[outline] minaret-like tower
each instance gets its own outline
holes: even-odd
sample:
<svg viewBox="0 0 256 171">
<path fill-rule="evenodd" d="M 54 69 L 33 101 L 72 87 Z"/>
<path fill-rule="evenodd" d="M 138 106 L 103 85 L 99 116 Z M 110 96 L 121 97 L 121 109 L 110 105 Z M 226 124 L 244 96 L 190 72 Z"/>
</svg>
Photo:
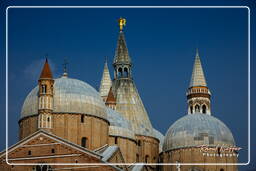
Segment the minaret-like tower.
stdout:
<svg viewBox="0 0 256 171">
<path fill-rule="evenodd" d="M 203 70 L 198 51 L 197 49 L 196 53 L 195 60 L 193 68 L 192 75 L 189 87 L 186 94 L 187 96 L 188 110 L 188 114 L 200 113 L 205 114 L 211 115 L 211 108 L 210 103 L 211 103 L 210 99 L 211 95 L 210 91 L 207 86 Z"/>
<path fill-rule="evenodd" d="M 116 50 L 113 64 L 114 68 L 114 79 L 132 79 L 131 71 L 132 63 L 131 59 L 128 53 L 128 51 L 125 40 L 124 34 L 122 30 L 120 30 L 120 32 L 119 36 Z"/>
<path fill-rule="evenodd" d="M 46 60 L 41 73 L 40 77 L 38 81 L 39 90 L 38 97 L 39 95 L 38 108 L 38 129 L 44 129 L 48 131 L 50 131 L 52 127 L 52 120 L 53 102 L 53 86 L 54 82 L 52 74 L 47 58 L 46 59 Z"/>
<path fill-rule="evenodd" d="M 102 98 L 105 103 L 108 96 L 110 89 L 112 85 L 112 81 L 110 75 L 107 62 L 107 58 L 104 65 L 104 68 L 101 81 L 100 86 L 99 92 Z"/>
<path fill-rule="evenodd" d="M 125 39 L 123 28 L 126 22 L 124 18 L 120 18 L 119 21 L 120 30 L 116 49 L 113 63 L 114 71 L 114 79 L 112 85 L 112 90 L 114 97 L 116 101 L 115 110 L 123 115 L 131 124 L 132 130 L 135 134 L 137 143 L 137 151 L 133 158 L 133 162 L 157 162 L 158 158 L 159 150 L 159 140 L 154 136 L 153 129 L 146 110 L 142 101 L 139 94 L 134 81 L 132 77 L 132 62 L 128 52 L 128 50 Z M 133 147 L 127 147 L 128 149 Z"/>
<path fill-rule="evenodd" d="M 138 135 L 141 132 L 148 132 L 150 135 L 152 128 L 151 123 L 148 117 L 148 115 L 145 109 L 142 101 L 139 95 L 138 91 L 132 78 L 131 70 L 132 62 L 128 52 L 128 49 L 126 44 L 125 37 L 123 30 L 123 26 L 125 25 L 126 20 L 120 17 L 119 22 L 120 30 L 116 49 L 113 63 L 114 71 L 114 78 L 112 88 L 113 93 L 116 100 L 116 110 L 124 115 L 127 119 L 131 121 L 133 129 Z"/>
</svg>

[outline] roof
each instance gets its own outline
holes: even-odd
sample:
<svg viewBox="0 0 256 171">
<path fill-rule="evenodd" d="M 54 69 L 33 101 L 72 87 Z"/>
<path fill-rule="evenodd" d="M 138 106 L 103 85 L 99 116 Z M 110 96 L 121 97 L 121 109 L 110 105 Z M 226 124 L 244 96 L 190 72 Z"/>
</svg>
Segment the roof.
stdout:
<svg viewBox="0 0 256 171">
<path fill-rule="evenodd" d="M 14 150 L 21 145 L 25 144 L 26 143 L 33 138 L 35 138 L 41 135 L 43 135 L 55 140 L 56 141 L 71 147 L 76 149 L 80 151 L 88 154 L 98 158 L 99 159 L 103 158 L 102 157 L 101 155 L 95 152 L 81 146 L 71 142 L 67 140 L 50 133 L 41 129 L 19 141 L 15 144 L 8 148 L 8 153 L 9 153 Z M 0 156 L 1 158 L 4 153 L 5 155 L 5 151 L 3 151 Z"/>
<path fill-rule="evenodd" d="M 105 105 L 102 99 L 97 91 L 92 87 L 88 84 L 84 82 L 79 80 L 66 77 L 62 77 L 54 80 L 54 84 L 53 109 L 53 113 L 70 113 L 85 114 L 99 117 L 105 119 L 107 118 L 106 113 Z M 28 95 L 25 100 L 21 112 L 21 118 L 28 116 L 37 115 L 38 113 L 38 86 L 36 86 Z"/>
<path fill-rule="evenodd" d="M 232 134 L 228 127 L 224 123 L 218 119 L 210 115 L 198 113 L 193 114 L 189 114 L 181 118 L 174 123 L 168 130 L 166 134 L 163 146 L 163 151 L 166 151 L 179 148 L 194 147 L 201 145 L 218 146 L 216 145 L 229 146 L 234 146 L 235 142 Z"/>
<path fill-rule="evenodd" d="M 46 57 L 45 63 L 42 70 L 40 75 L 40 79 L 47 78 L 53 78 L 52 75 L 52 73 L 49 65 L 48 62 L 47 58 Z"/>
<path fill-rule="evenodd" d="M 199 55 L 198 50 L 197 50 L 195 59 L 193 69 L 190 83 L 189 87 L 200 86 L 207 86 L 203 70 L 200 59 Z"/>
<path fill-rule="evenodd" d="M 98 151 L 93 151 L 71 142 L 65 139 L 59 137 L 53 134 L 48 132 L 41 129 L 34 133 L 21 140 L 15 144 L 8 148 L 8 153 L 9 153 L 20 147 L 24 149 L 24 146 L 22 146 L 30 141 L 34 141 L 37 137 L 44 136 L 58 143 L 62 144 L 66 146 L 74 149 L 77 150 L 83 154 L 86 154 L 90 156 L 95 158 L 97 162 L 101 163 L 105 163 L 110 167 L 114 168 L 114 169 L 119 171 L 123 171 L 122 169 L 114 165 L 111 165 L 111 163 L 108 163 L 106 159 L 109 158 L 115 154 L 115 150 L 116 152 L 119 148 L 118 147 L 108 146 L 107 145 L 103 146 L 101 150 L 102 150 L 103 154 Z M 3 157 L 5 155 L 5 151 L 4 151 L 0 153 L 0 157 Z M 47 157 L 45 158 L 52 157 L 53 156 L 36 156 L 39 157 Z M 61 155 L 56 155 L 56 157 L 62 157 L 65 155 L 59 156 Z M 23 159 L 29 159 L 27 156 Z M 24 158 L 19 158 L 15 158 L 21 160 Z M 40 141 L 38 145 L 40 145 L 41 142 Z M 72 169 L 75 169 L 75 167 L 72 167 Z M 69 154 L 72 155 L 76 155 L 74 154 Z M 9 160 L 11 160 L 10 157 Z"/>
<path fill-rule="evenodd" d="M 112 109 L 107 107 L 106 109 L 107 113 L 107 116 L 111 126 L 115 126 L 125 128 L 131 130 L 132 127 L 131 126 L 130 122 L 121 114 L 116 111 Z"/>
<path fill-rule="evenodd" d="M 101 97 L 103 97 L 108 96 L 110 88 L 111 88 L 112 83 L 108 67 L 107 62 L 107 60 L 104 65 L 104 68 L 101 81 L 99 90 Z"/>
<path fill-rule="evenodd" d="M 137 89 L 132 79 L 116 79 L 113 81 L 112 88 L 113 92 L 116 98 L 116 111 L 117 111 L 123 115 L 128 121 L 130 121 L 132 127 L 132 131 L 137 135 L 141 135 L 145 136 L 154 137 L 153 129 L 148 115 Z"/>
<path fill-rule="evenodd" d="M 126 138 L 135 139 L 135 136 L 133 131 L 132 133 L 132 128 L 130 122 L 121 114 L 115 111 L 110 108 L 107 107 L 107 116 L 110 123 L 109 131 L 109 135 L 113 136 L 117 136 Z"/>
<path fill-rule="evenodd" d="M 120 32 L 119 35 L 117 45 L 116 51 L 115 52 L 114 63 L 131 64 L 131 62 L 132 62 L 128 52 L 128 49 L 126 44 L 125 37 L 123 32 Z"/>
<path fill-rule="evenodd" d="M 113 87 L 111 87 L 108 94 L 106 101 L 107 104 L 116 103 L 116 100 L 113 93 L 112 88 Z"/>
<path fill-rule="evenodd" d="M 130 168 L 132 168 L 129 170 L 134 171 L 143 171 L 144 165 L 145 167 L 144 163 L 135 163 L 135 164 L 129 167 Z"/>
<path fill-rule="evenodd" d="M 157 130 L 153 128 L 154 136 L 156 138 L 159 140 L 159 152 L 162 152 L 162 150 L 164 139 L 164 135 L 162 133 Z"/>
<path fill-rule="evenodd" d="M 103 158 L 101 159 L 104 161 L 108 161 L 114 154 L 119 148 L 120 147 L 113 145 L 115 146 L 108 146 L 101 154 Z"/>
</svg>

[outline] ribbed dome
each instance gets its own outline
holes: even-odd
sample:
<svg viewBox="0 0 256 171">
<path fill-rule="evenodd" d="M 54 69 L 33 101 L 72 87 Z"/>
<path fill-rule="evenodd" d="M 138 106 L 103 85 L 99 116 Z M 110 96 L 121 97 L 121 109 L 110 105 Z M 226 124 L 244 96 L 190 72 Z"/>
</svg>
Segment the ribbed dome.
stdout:
<svg viewBox="0 0 256 171">
<path fill-rule="evenodd" d="M 131 131 L 132 129 L 130 122 L 126 119 L 119 113 L 109 108 L 107 108 L 107 116 L 110 123 L 109 131 L 109 135 L 116 136 L 124 137 L 126 138 L 135 139 L 135 137 L 134 132 Z"/>
<path fill-rule="evenodd" d="M 214 117 L 209 115 L 196 113 L 197 114 L 189 114 L 181 118 L 174 123 L 169 129 L 166 134 L 163 147 L 163 151 L 166 151 L 178 148 L 192 147 L 200 145 L 206 145 L 213 146 L 217 145 L 228 146 L 234 146 L 235 142 L 231 132 L 227 126 L 221 121 Z"/>
<path fill-rule="evenodd" d="M 101 118 L 106 119 L 106 111 L 104 103 L 98 92 L 92 87 L 88 84 L 82 81 L 65 77 L 60 77 L 62 78 L 55 79 L 54 88 L 53 113 L 69 113 L 86 114 L 96 116 Z M 21 118 L 29 116 L 38 114 L 38 86 L 36 86 L 28 95 L 25 100 L 22 109 L 21 114 Z"/>
<path fill-rule="evenodd" d="M 163 145 L 164 139 L 164 135 L 162 133 L 155 129 L 153 129 L 154 135 L 154 137 L 158 139 L 159 141 L 159 152 L 162 152 Z"/>
</svg>

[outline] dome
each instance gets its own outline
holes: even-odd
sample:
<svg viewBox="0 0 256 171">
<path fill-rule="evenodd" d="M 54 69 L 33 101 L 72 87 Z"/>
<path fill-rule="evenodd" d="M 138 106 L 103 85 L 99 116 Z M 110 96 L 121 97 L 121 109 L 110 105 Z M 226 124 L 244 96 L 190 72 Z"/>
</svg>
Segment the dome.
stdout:
<svg viewBox="0 0 256 171">
<path fill-rule="evenodd" d="M 132 129 L 130 122 L 126 119 L 119 113 L 115 111 L 110 108 L 107 107 L 106 112 L 107 110 L 107 117 L 110 123 L 109 131 L 109 135 L 116 136 L 118 136 L 133 139 L 135 140 L 135 136 L 133 132 L 131 131 Z"/>
<path fill-rule="evenodd" d="M 228 127 L 222 122 L 216 118 L 212 116 L 204 114 L 197 113 L 195 114 L 189 114 L 181 118 L 174 123 L 168 130 L 166 134 L 163 147 L 163 151 L 166 151 L 179 148 L 189 147 L 193 147 L 201 145 L 216 146 L 216 145 L 229 146 L 234 146 L 235 142 L 232 134 Z"/>
<path fill-rule="evenodd" d="M 98 92 L 92 87 L 88 84 L 82 81 L 76 79 L 72 79 L 67 77 L 62 77 L 55 80 L 54 84 L 53 109 L 53 113 L 62 113 L 81 114 L 85 114 L 99 117 L 106 120 L 106 115 L 105 106 L 103 101 Z M 25 100 L 21 112 L 21 118 L 38 114 L 38 86 L 36 86 L 28 95 Z"/>
<path fill-rule="evenodd" d="M 164 135 L 162 133 L 157 130 L 153 128 L 154 136 L 156 138 L 159 140 L 159 152 L 162 152 L 162 150 L 164 139 Z"/>
</svg>

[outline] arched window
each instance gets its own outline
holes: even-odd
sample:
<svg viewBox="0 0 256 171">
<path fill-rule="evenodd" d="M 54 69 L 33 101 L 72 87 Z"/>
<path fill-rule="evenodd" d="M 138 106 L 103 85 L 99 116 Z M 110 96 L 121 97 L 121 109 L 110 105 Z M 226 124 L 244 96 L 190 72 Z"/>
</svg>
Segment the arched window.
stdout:
<svg viewBox="0 0 256 171">
<path fill-rule="evenodd" d="M 123 75 L 124 77 L 128 77 L 128 69 L 126 68 L 124 68 L 124 72 Z"/>
<path fill-rule="evenodd" d="M 136 162 L 139 162 L 139 154 L 136 154 Z"/>
<path fill-rule="evenodd" d="M 115 137 L 115 144 L 118 144 L 118 139 L 119 138 Z"/>
<path fill-rule="evenodd" d="M 119 78 L 123 76 L 122 69 L 123 68 L 119 68 L 118 71 L 118 76 L 117 74 L 118 78 Z"/>
<path fill-rule="evenodd" d="M 42 85 L 41 87 L 43 95 L 44 94 L 47 92 L 47 86 L 46 85 Z"/>
<path fill-rule="evenodd" d="M 29 149 L 28 154 L 29 155 L 31 155 L 31 151 Z"/>
<path fill-rule="evenodd" d="M 200 108 L 199 105 L 196 105 L 195 108 L 195 112 L 200 112 Z"/>
<path fill-rule="evenodd" d="M 145 163 L 148 163 L 149 157 L 147 154 L 145 157 Z"/>
<path fill-rule="evenodd" d="M 221 167 L 220 171 L 224 171 L 223 167 L 222 169 Z"/>
<path fill-rule="evenodd" d="M 82 113 L 81 118 L 81 123 L 84 123 L 84 115 Z"/>
<path fill-rule="evenodd" d="M 47 122 L 50 122 L 50 118 L 48 116 L 47 118 Z"/>
<path fill-rule="evenodd" d="M 51 149 L 51 153 L 55 153 L 55 149 Z"/>
<path fill-rule="evenodd" d="M 203 105 L 202 107 L 202 111 L 205 115 L 206 111 L 206 105 Z"/>
<path fill-rule="evenodd" d="M 36 167 L 36 171 L 52 171 L 52 170 L 51 166 L 43 165 L 37 165 Z"/>
<path fill-rule="evenodd" d="M 141 146 L 141 140 L 138 140 L 138 146 Z"/>
<path fill-rule="evenodd" d="M 86 144 L 87 138 L 86 137 L 82 137 L 81 142 L 81 146 L 86 148 Z"/>
<path fill-rule="evenodd" d="M 193 108 L 194 107 L 190 106 L 190 111 L 191 115 L 193 112 Z"/>
</svg>

